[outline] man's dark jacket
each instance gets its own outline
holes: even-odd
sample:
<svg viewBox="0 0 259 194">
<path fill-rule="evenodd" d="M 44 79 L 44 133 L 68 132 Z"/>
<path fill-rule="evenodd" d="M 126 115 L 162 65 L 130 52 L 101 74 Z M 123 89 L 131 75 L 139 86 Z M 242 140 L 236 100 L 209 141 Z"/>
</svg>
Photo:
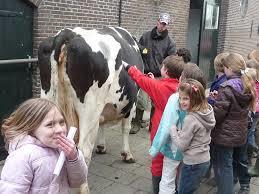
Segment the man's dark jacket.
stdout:
<svg viewBox="0 0 259 194">
<path fill-rule="evenodd" d="M 176 49 L 175 42 L 170 38 L 168 34 L 168 30 L 165 30 L 160 34 L 157 33 L 157 26 L 150 31 L 147 32 L 143 34 L 139 41 L 140 47 L 141 53 L 142 51 L 142 56 L 144 63 L 144 73 L 152 72 L 155 76 L 156 77 L 160 77 L 161 75 L 160 70 L 162 61 L 168 56 L 176 53 Z M 147 54 L 143 53 L 143 52 L 146 47 L 147 50 Z"/>
</svg>

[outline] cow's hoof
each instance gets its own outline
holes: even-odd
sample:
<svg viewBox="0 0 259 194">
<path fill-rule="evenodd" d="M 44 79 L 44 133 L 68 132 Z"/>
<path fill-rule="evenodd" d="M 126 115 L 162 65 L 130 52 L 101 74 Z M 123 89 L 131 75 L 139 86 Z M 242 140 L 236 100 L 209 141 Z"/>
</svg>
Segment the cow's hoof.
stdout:
<svg viewBox="0 0 259 194">
<path fill-rule="evenodd" d="M 132 154 L 124 152 L 121 153 L 122 159 L 125 163 L 135 163 L 135 159 L 133 158 Z"/>
<path fill-rule="evenodd" d="M 106 147 L 103 145 L 97 145 L 96 152 L 98 154 L 106 154 Z"/>
</svg>

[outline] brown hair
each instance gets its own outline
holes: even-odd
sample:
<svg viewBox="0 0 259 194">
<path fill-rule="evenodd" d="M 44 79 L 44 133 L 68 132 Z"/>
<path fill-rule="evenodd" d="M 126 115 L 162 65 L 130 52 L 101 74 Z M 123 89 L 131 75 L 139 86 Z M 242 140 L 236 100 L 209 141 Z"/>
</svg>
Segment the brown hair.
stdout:
<svg viewBox="0 0 259 194">
<path fill-rule="evenodd" d="M 191 61 L 191 54 L 189 49 L 185 48 L 178 48 L 176 53 L 177 55 L 182 57 L 185 63 L 187 63 Z"/>
<path fill-rule="evenodd" d="M 190 110 L 188 111 L 203 111 L 209 108 L 209 106 L 205 95 L 205 91 L 204 88 L 200 82 L 196 80 L 192 79 L 186 79 L 184 82 L 180 83 L 179 87 L 179 91 L 183 92 L 184 93 L 190 97 Z"/>
<path fill-rule="evenodd" d="M 258 64 L 259 62 L 259 50 L 255 50 L 251 51 L 248 55 L 248 59 L 252 59 L 255 60 Z"/>
<path fill-rule="evenodd" d="M 184 66 L 185 62 L 184 64 L 183 58 L 175 55 L 171 55 L 167 57 L 163 60 L 162 65 L 164 65 L 164 66 L 167 70 L 168 75 L 170 78 L 174 78 L 179 79 L 183 70 Z"/>
<path fill-rule="evenodd" d="M 255 85 L 253 80 L 251 76 L 246 73 L 246 64 L 244 59 L 240 54 L 236 53 L 230 53 L 228 56 L 223 59 L 223 65 L 226 67 L 231 69 L 234 74 L 242 76 L 241 77 L 242 83 L 244 87 L 244 93 L 251 94 L 252 96 L 252 100 L 250 104 L 251 111 L 255 109 L 256 97 Z M 245 73 L 242 73 L 243 72 Z"/>
<path fill-rule="evenodd" d="M 181 80 L 187 79 L 189 78 L 194 79 L 200 82 L 205 89 L 206 87 L 206 82 L 205 77 L 202 71 L 201 70 L 196 64 L 192 63 L 187 63 L 184 67 L 183 71 L 181 76 L 182 76 Z"/>
<path fill-rule="evenodd" d="M 224 73 L 223 59 L 230 54 L 228 53 L 224 52 L 219 54 L 215 57 L 214 62 L 214 67 L 217 72 L 221 72 Z"/>
<path fill-rule="evenodd" d="M 9 117 L 3 120 L 3 123 L 1 127 L 1 131 L 4 137 L 7 148 L 9 144 L 13 139 L 19 138 L 32 133 L 35 129 L 37 129 L 45 117 L 53 107 L 56 107 L 57 109 L 62 115 L 67 125 L 67 121 L 63 112 L 56 104 L 46 99 L 38 98 L 33 98 L 35 99 L 31 99 L 27 100 L 20 105 L 13 113 L 11 113 Z"/>
</svg>

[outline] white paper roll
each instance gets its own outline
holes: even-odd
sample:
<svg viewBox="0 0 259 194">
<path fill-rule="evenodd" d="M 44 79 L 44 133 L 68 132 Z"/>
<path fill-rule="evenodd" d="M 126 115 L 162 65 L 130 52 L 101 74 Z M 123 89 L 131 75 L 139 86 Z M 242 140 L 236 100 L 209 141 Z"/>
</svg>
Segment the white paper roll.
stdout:
<svg viewBox="0 0 259 194">
<path fill-rule="evenodd" d="M 62 150 L 61 152 L 56 165 L 54 170 L 53 174 L 59 176 L 60 172 L 62 168 L 66 158 L 64 153 Z M 77 130 L 78 129 L 74 127 L 70 127 L 70 129 L 67 136 L 68 139 L 73 140 L 75 134 Z"/>
</svg>

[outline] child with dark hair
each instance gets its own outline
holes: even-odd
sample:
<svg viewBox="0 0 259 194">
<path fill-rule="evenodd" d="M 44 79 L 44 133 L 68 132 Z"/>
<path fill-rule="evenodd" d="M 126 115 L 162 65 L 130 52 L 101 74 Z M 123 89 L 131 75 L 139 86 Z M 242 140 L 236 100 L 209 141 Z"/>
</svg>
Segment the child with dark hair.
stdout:
<svg viewBox="0 0 259 194">
<path fill-rule="evenodd" d="M 177 171 L 179 165 L 182 160 L 182 154 L 180 150 L 176 146 L 172 146 L 172 142 L 169 134 L 171 126 L 174 125 L 180 128 L 183 122 L 185 115 L 185 111 L 182 111 L 179 107 L 179 94 L 178 92 L 171 95 L 167 103 L 155 137 L 153 141 L 152 145 L 149 151 L 150 155 L 154 158 L 161 152 L 164 156 L 163 165 L 162 178 L 159 184 L 159 193 L 161 194 L 174 193 L 176 189 L 175 182 Z M 190 63 L 184 66 L 184 69 L 181 76 L 180 82 L 181 82 L 188 78 L 192 78 L 198 80 L 206 88 L 206 83 L 203 72 L 199 68 L 196 64 Z"/>
<path fill-rule="evenodd" d="M 131 78 L 136 82 L 138 86 L 146 92 L 150 97 L 154 104 L 155 110 L 153 115 L 151 119 L 151 125 L 150 138 L 152 142 L 156 134 L 161 117 L 167 102 L 170 95 L 176 92 L 179 84 L 179 79 L 183 70 L 185 64 L 182 57 L 171 55 L 164 59 L 162 63 L 161 74 L 163 78 L 158 80 L 154 79 L 154 75 L 152 73 L 144 74 L 139 70 L 135 67 L 124 63 L 123 64 Z M 159 189 L 159 183 L 162 175 L 163 161 L 163 156 L 160 152 L 157 156 L 152 159 L 151 169 L 152 175 L 153 193 L 158 193 Z"/>
<path fill-rule="evenodd" d="M 184 62 L 187 63 L 191 61 L 191 55 L 190 50 L 189 50 L 185 48 L 179 48 L 176 53 L 177 55 L 183 57 Z"/>
</svg>

